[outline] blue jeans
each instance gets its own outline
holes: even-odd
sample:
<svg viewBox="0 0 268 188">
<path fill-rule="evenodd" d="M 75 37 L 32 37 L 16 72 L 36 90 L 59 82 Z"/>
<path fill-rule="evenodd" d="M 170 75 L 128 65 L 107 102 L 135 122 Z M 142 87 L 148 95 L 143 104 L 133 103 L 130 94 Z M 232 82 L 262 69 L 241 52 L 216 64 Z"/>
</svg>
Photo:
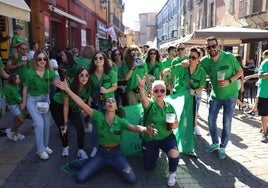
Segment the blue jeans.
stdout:
<svg viewBox="0 0 268 188">
<path fill-rule="evenodd" d="M 35 108 L 36 106 L 36 102 L 41 101 L 49 101 L 49 95 L 33 96 L 32 96 L 29 94 L 28 93 L 27 100 L 27 109 L 31 116 L 33 121 L 35 136 L 37 148 L 37 153 L 45 151 L 45 148 L 48 147 L 49 137 L 50 126 L 53 124 L 53 120 L 51 115 L 50 110 L 46 113 L 41 114 L 37 112 Z"/>
<path fill-rule="evenodd" d="M 168 137 L 162 140 L 155 140 L 147 142 L 143 141 L 142 144 L 142 149 L 144 164 L 144 168 L 148 170 L 149 170 L 153 169 L 156 165 L 159 154 L 159 149 L 163 150 L 166 154 L 168 157 L 169 167 L 169 172 L 176 172 L 179 160 L 179 156 L 176 158 L 170 158 L 168 155 L 168 153 L 171 149 L 175 149 L 178 150 L 177 143 L 176 139 L 174 134 L 170 134 Z"/>
<path fill-rule="evenodd" d="M 129 183 L 135 183 L 136 181 L 136 176 L 134 171 L 127 160 L 123 154 L 121 149 L 119 147 L 115 149 L 108 151 L 107 151 L 101 147 L 100 147 L 96 156 L 92 158 L 88 159 L 88 161 L 84 163 L 78 174 L 77 174 L 76 178 L 78 182 L 84 182 L 96 172 L 105 166 L 110 165 L 108 166 L 112 166 L 116 168 L 123 178 L 123 179 Z M 129 168 L 129 172 L 125 172 L 126 168 L 127 170 Z"/>
<path fill-rule="evenodd" d="M 231 128 L 232 118 L 236 103 L 237 99 L 237 97 L 224 100 L 218 100 L 214 98 L 210 97 L 209 102 L 209 107 L 208 124 L 213 144 L 218 144 L 219 142 L 218 138 L 217 125 L 217 120 L 218 114 L 222 106 L 223 108 L 223 127 L 222 131 L 220 148 L 224 148 L 226 147 L 231 134 Z"/>
<path fill-rule="evenodd" d="M 201 103 L 202 93 L 199 93 L 195 95 L 195 97 L 196 107 L 195 108 L 197 114 L 199 110 L 199 108 Z"/>
</svg>

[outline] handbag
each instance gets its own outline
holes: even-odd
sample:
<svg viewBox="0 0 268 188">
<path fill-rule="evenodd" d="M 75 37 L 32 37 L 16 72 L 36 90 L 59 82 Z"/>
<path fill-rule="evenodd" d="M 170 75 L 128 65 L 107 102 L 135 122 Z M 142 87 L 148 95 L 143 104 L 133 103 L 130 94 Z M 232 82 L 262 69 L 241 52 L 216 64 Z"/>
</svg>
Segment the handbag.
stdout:
<svg viewBox="0 0 268 188">
<path fill-rule="evenodd" d="M 47 113 L 49 110 L 49 102 L 37 102 L 35 108 L 38 113 Z"/>
</svg>

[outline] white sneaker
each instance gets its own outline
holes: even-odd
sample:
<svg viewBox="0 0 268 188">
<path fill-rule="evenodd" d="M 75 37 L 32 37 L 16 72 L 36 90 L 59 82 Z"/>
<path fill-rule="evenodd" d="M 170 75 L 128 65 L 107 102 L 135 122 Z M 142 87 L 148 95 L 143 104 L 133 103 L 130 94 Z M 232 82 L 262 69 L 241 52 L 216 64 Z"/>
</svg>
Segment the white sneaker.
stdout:
<svg viewBox="0 0 268 188">
<path fill-rule="evenodd" d="M 96 147 L 93 147 L 92 151 L 91 152 L 90 157 L 94 157 L 96 154 L 98 150 Z"/>
<path fill-rule="evenodd" d="M 172 172 L 174 173 L 169 173 L 168 176 L 168 183 L 167 181 L 168 186 L 174 186 L 176 183 L 176 172 Z"/>
<path fill-rule="evenodd" d="M 16 135 L 14 133 L 13 140 L 15 141 L 22 140 L 26 137 L 25 136 L 19 133 Z"/>
<path fill-rule="evenodd" d="M 12 133 L 10 128 L 7 128 L 5 131 L 7 135 L 7 138 L 11 140 L 15 140 L 12 138 L 14 137 L 14 133 L 13 131 Z"/>
<path fill-rule="evenodd" d="M 48 147 L 47 148 L 46 146 L 45 151 L 48 155 L 51 155 L 53 152 L 53 150 Z"/>
<path fill-rule="evenodd" d="M 67 147 L 63 147 L 62 153 L 62 157 L 66 157 L 69 156 L 69 146 L 65 146 Z"/>
<path fill-rule="evenodd" d="M 199 128 L 196 124 L 194 127 L 194 134 L 198 136 L 201 136 L 201 133 Z"/>
<path fill-rule="evenodd" d="M 79 149 L 77 155 L 80 160 L 87 159 L 88 157 L 85 151 L 81 149 Z"/>
<path fill-rule="evenodd" d="M 87 126 L 86 128 L 85 126 L 85 132 L 92 132 L 93 130 L 93 125 L 89 122 Z"/>
<path fill-rule="evenodd" d="M 36 154 L 41 158 L 39 159 L 45 160 L 49 159 L 49 155 L 45 152 L 47 151 L 44 151 Z"/>
</svg>

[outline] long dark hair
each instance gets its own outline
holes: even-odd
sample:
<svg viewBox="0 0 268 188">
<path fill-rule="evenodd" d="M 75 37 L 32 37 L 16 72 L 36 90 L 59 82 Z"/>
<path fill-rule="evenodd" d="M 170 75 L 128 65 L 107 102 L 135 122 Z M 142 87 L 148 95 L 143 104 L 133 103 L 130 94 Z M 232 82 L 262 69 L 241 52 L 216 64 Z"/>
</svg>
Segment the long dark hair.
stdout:
<svg viewBox="0 0 268 188">
<path fill-rule="evenodd" d="M 19 75 L 15 73 L 11 73 L 9 76 L 8 81 L 9 84 L 12 85 L 16 85 L 16 77 Z"/>
<path fill-rule="evenodd" d="M 109 73 L 112 68 L 108 61 L 107 55 L 104 52 L 100 51 L 98 52 L 97 52 L 93 55 L 91 65 L 90 63 L 89 71 L 90 75 L 93 75 L 95 73 L 96 67 L 95 62 L 95 58 L 97 54 L 101 54 L 104 58 L 104 73 L 107 74 Z"/>
<path fill-rule="evenodd" d="M 76 62 L 74 58 L 72 53 L 68 50 L 66 50 L 62 51 L 66 54 L 67 60 L 68 61 L 67 66 L 74 66 L 72 65 L 76 64 Z M 66 63 L 65 61 L 64 63 Z"/>
<path fill-rule="evenodd" d="M 72 78 L 72 82 L 70 88 L 74 93 L 78 95 L 79 93 L 78 94 L 79 84 L 80 84 L 79 81 L 79 76 L 82 71 L 86 70 L 88 74 L 89 74 L 89 73 L 88 69 L 87 69 L 83 67 L 81 68 L 80 68 L 77 70 L 75 75 L 73 79 Z M 85 87 L 88 92 L 90 88 L 89 79 L 88 77 L 88 81 L 84 87 Z"/>
</svg>

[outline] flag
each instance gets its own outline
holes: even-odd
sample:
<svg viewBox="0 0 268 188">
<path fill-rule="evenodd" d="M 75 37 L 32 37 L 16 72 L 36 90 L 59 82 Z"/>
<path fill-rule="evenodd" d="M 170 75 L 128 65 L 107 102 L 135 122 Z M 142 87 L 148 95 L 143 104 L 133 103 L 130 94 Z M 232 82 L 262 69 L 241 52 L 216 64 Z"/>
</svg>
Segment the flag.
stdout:
<svg viewBox="0 0 268 188">
<path fill-rule="evenodd" d="M 117 36 L 115 30 L 113 26 L 112 26 L 107 29 L 106 30 L 107 34 L 112 38 L 110 39 L 117 41 Z"/>
</svg>

